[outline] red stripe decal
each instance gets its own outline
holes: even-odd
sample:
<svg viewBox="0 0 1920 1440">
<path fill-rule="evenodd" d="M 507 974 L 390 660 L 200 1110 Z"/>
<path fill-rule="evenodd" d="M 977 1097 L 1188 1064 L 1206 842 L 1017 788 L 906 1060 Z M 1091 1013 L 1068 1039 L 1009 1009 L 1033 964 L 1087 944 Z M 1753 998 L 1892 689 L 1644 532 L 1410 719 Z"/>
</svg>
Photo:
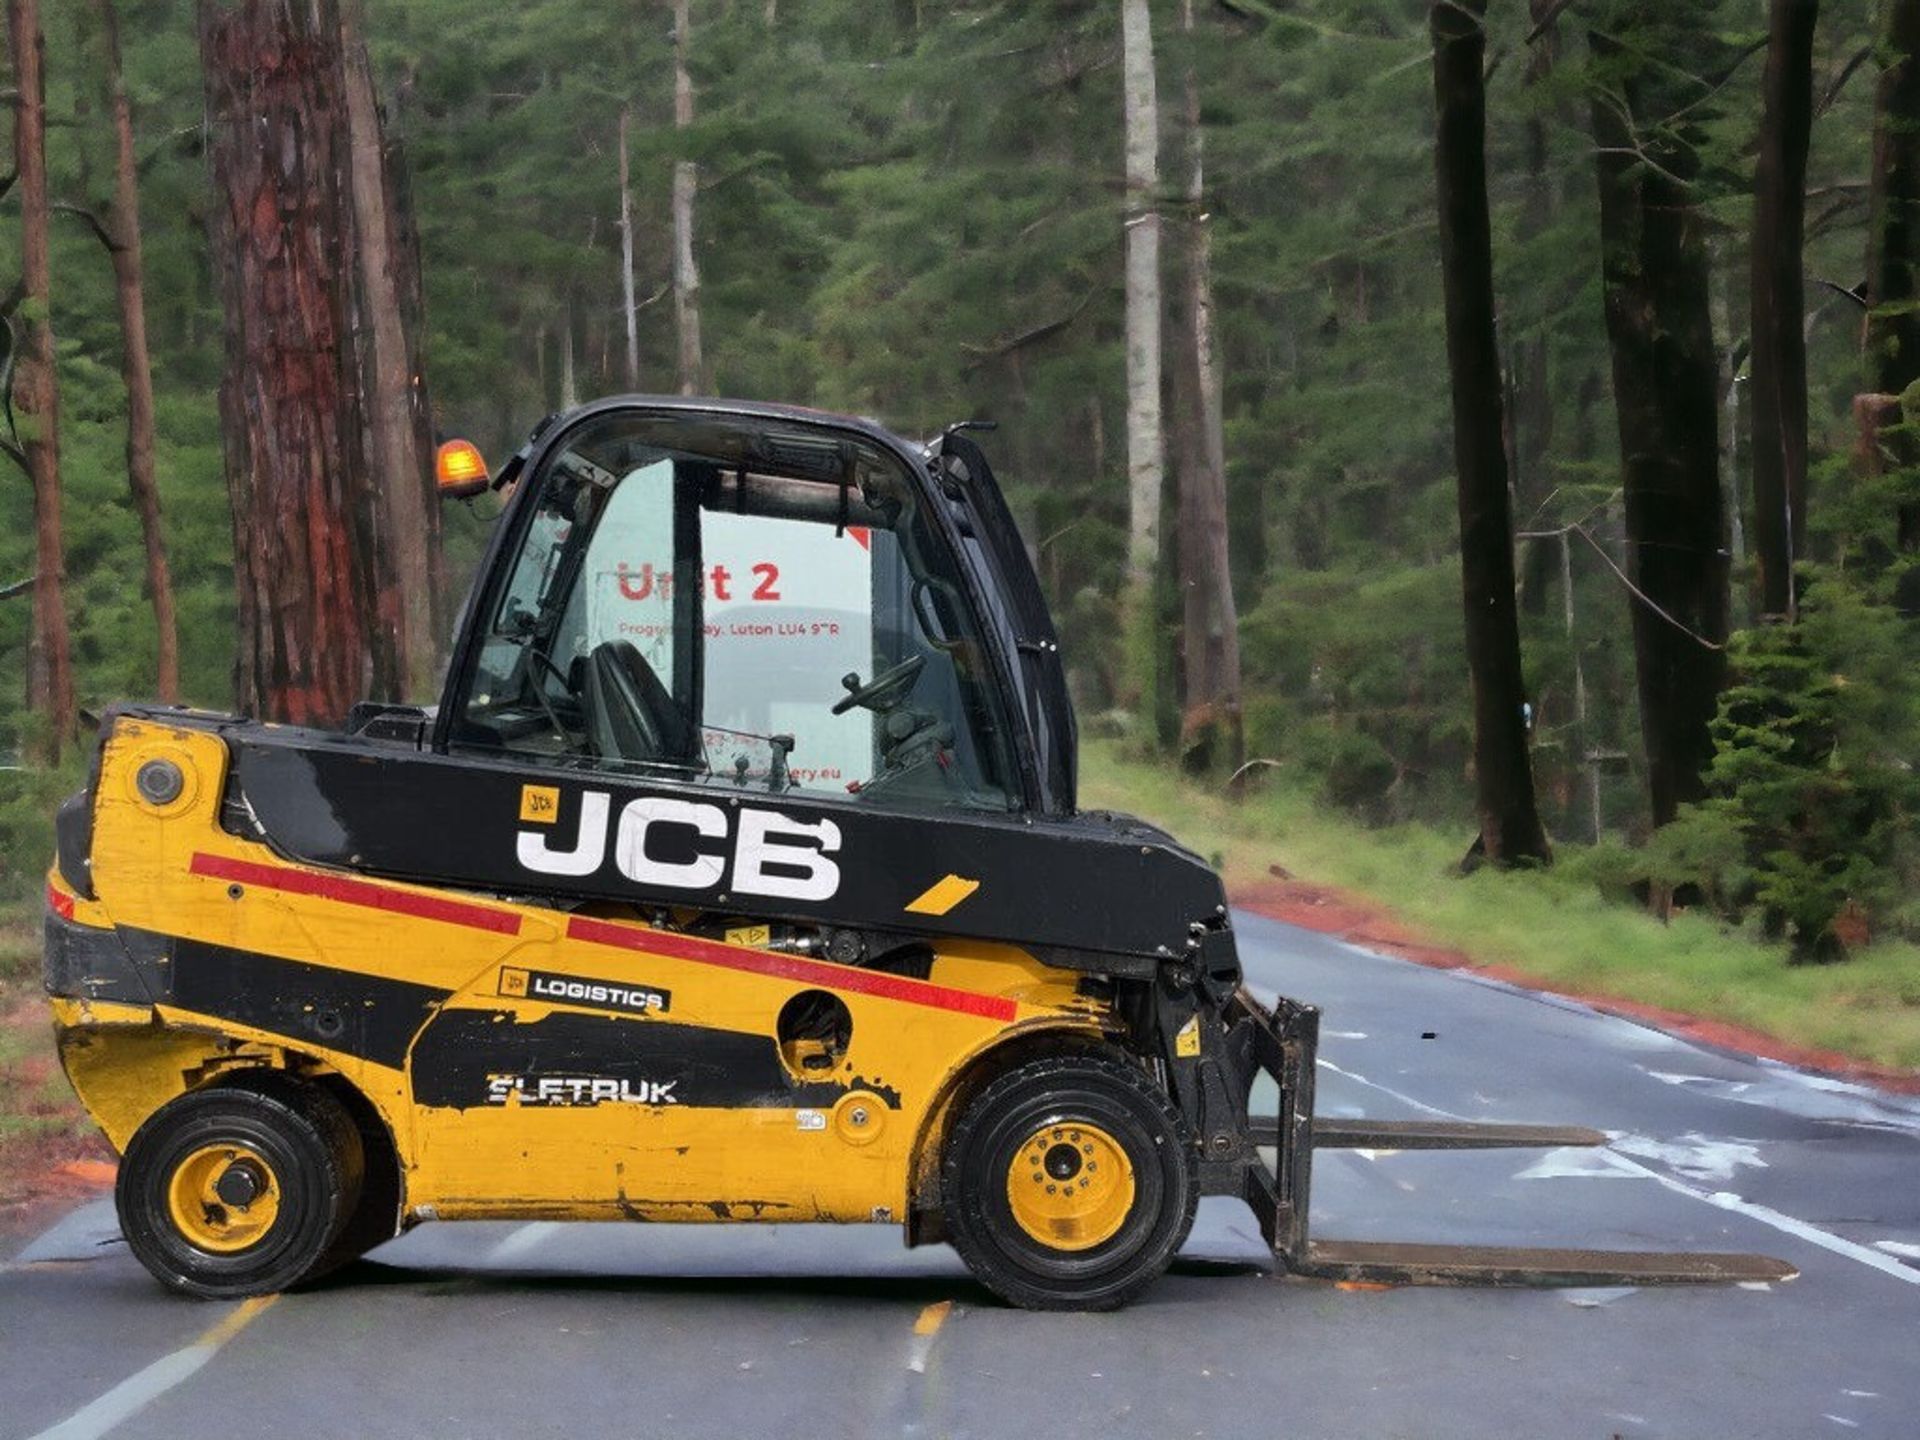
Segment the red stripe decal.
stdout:
<svg viewBox="0 0 1920 1440">
<path fill-rule="evenodd" d="M 76 900 L 74 896 L 66 894 L 50 883 L 47 887 L 47 903 L 54 912 L 63 918 L 70 920 L 75 918 Z"/>
<path fill-rule="evenodd" d="M 520 916 L 461 901 L 404 891 L 345 876 L 291 869 L 197 852 L 190 865 L 193 874 L 243 883 L 288 893 L 294 893 L 511 936 L 520 932 Z"/>
<path fill-rule="evenodd" d="M 974 993 L 889 974 L 759 950 L 734 947 L 675 933 L 638 928 L 577 916 L 568 922 L 568 938 L 660 955 L 671 958 L 820 986 L 824 989 L 851 992 L 982 1017 L 1004 1023 L 1014 1020 L 1017 1006 L 1011 999 Z"/>
</svg>

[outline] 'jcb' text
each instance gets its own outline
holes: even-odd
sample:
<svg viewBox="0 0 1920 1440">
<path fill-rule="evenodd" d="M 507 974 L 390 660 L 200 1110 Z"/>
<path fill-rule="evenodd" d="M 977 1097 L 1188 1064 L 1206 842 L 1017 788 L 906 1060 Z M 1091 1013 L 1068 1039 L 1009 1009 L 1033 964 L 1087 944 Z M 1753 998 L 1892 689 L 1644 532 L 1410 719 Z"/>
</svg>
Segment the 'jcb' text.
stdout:
<svg viewBox="0 0 1920 1440">
<path fill-rule="evenodd" d="M 770 810 L 741 806 L 734 833 L 727 810 L 716 804 L 651 796 L 628 801 L 614 824 L 610 794 L 590 789 L 580 794 L 576 830 L 571 842 L 550 832 L 565 825 L 518 831 L 517 859 L 524 868 L 547 876 L 582 877 L 598 874 L 607 860 L 610 839 L 613 863 L 621 875 L 638 884 L 693 891 L 715 889 L 727 873 L 729 848 L 732 864 L 730 889 L 734 894 L 816 902 L 830 899 L 838 890 L 841 871 L 830 856 L 840 849 L 840 829 L 832 820 L 800 821 Z"/>
</svg>

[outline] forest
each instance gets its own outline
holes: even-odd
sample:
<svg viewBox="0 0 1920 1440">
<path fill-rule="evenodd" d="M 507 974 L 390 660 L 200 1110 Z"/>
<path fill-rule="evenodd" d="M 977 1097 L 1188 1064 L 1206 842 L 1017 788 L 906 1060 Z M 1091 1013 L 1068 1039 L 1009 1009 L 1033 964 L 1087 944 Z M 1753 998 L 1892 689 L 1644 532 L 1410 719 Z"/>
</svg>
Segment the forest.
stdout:
<svg viewBox="0 0 1920 1440">
<path fill-rule="evenodd" d="M 543 417 L 603 393 L 718 394 L 867 414 L 913 436 L 980 418 L 1060 624 L 1083 731 L 1216 789 L 1285 782 L 1369 826 L 1444 826 L 1467 867 L 1577 870 L 1624 906 L 1708 911 L 1794 961 L 1838 962 L 1878 940 L 1920 938 L 1920 836 L 1920 0 L 567 0 L 505 5 L 463 0 L 10 0 L 0 271 L 6 317 L 0 511 L 0 886 L 24 896 L 44 865 L 46 824 L 104 705 L 148 696 L 331 723 L 358 697 L 433 700 L 458 602 L 498 503 L 435 504 L 432 446 L 460 435 L 498 464 Z"/>
</svg>

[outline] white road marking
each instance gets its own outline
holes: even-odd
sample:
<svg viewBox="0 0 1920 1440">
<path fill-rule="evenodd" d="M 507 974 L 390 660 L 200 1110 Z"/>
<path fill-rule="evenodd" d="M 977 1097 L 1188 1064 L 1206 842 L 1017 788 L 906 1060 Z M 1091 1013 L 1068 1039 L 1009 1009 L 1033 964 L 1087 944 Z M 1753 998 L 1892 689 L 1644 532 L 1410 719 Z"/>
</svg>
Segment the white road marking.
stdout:
<svg viewBox="0 0 1920 1440">
<path fill-rule="evenodd" d="M 487 1256 L 488 1264 L 514 1260 L 535 1249 L 553 1233 L 561 1228 L 561 1222 L 551 1221 L 533 1221 L 521 1225 L 492 1249 Z"/>
<path fill-rule="evenodd" d="M 1363 1076 L 1345 1070 L 1321 1056 L 1317 1061 L 1318 1067 L 1385 1094 L 1407 1105 L 1433 1116 L 1455 1120 L 1464 1120 L 1468 1118 L 1434 1106 L 1370 1080 Z"/>
<path fill-rule="evenodd" d="M 167 1392 L 197 1373 L 223 1345 L 279 1298 L 272 1295 L 246 1300 L 195 1342 L 156 1361 L 98 1397 L 69 1418 L 40 1433 L 32 1440 L 98 1440 Z"/>
<path fill-rule="evenodd" d="M 1669 1190 L 1723 1210 L 1736 1213 L 1909 1284 L 1920 1285 L 1920 1270 L 1867 1246 L 1845 1239 L 1808 1222 L 1728 1192 L 1710 1192 L 1659 1172 L 1609 1148 L 1598 1151 L 1612 1167 L 1653 1180 Z M 1439 1118 L 1465 1121 L 1471 1118 L 1437 1107 L 1321 1060 L 1319 1064 L 1333 1072 Z"/>
<path fill-rule="evenodd" d="M 1758 1145 L 1744 1140 L 1720 1140 L 1690 1132 L 1674 1141 L 1660 1141 L 1634 1134 L 1615 1134 L 1610 1147 L 1616 1151 L 1661 1163 L 1689 1179 L 1702 1182 L 1731 1180 L 1740 1167 L 1768 1168 L 1766 1162 L 1760 1158 Z"/>
<path fill-rule="evenodd" d="M 1590 1148 L 1568 1147 L 1551 1150 L 1511 1178 L 1518 1180 L 1531 1180 L 1568 1178 L 1629 1179 L 1637 1178 L 1606 1162 L 1605 1156 Z"/>
<path fill-rule="evenodd" d="M 1913 1259 L 1920 1259 L 1920 1245 L 1887 1240 L 1873 1242 L 1876 1248 L 1896 1256 Z"/>
<path fill-rule="evenodd" d="M 1606 1151 L 1614 1163 L 1640 1173 L 1673 1191 L 1721 1209 L 1757 1220 L 1775 1229 L 1910 1284 L 1920 1285 L 1920 1270 L 1792 1216 L 1729 1192 L 1708 1192 L 1656 1171 L 1626 1157 Z"/>
<path fill-rule="evenodd" d="M 939 1331 L 953 1308 L 953 1303 L 950 1299 L 926 1305 L 914 1323 L 906 1368 L 914 1374 L 924 1374 L 932 1347 Z"/>
</svg>

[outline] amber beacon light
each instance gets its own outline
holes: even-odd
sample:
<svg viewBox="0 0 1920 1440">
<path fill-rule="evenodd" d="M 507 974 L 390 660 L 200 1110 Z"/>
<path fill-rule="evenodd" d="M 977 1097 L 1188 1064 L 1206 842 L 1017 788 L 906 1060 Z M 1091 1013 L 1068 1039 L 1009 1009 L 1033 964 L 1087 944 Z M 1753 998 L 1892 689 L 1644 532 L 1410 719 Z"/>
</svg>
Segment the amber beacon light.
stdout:
<svg viewBox="0 0 1920 1440">
<path fill-rule="evenodd" d="M 443 498 L 467 498 L 483 492 L 489 483 L 490 476 L 485 460 L 476 446 L 464 439 L 453 439 L 440 444 L 436 453 L 435 472 L 438 491 Z"/>
</svg>

